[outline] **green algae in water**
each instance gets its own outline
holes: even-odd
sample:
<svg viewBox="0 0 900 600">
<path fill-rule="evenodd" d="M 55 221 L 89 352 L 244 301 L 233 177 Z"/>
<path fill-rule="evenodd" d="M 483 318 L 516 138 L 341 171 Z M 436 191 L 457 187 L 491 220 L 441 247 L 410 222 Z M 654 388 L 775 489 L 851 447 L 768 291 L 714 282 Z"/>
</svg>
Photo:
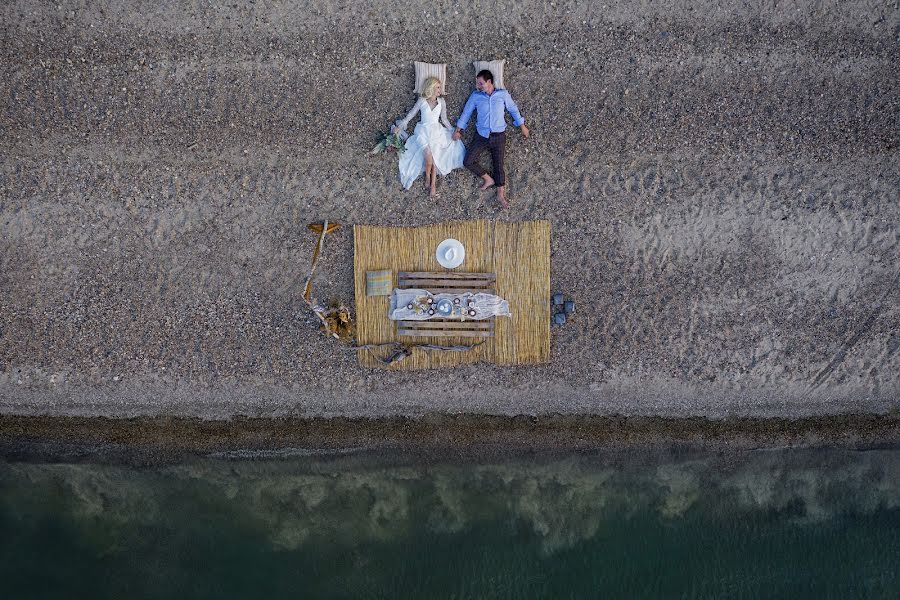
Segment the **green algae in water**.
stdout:
<svg viewBox="0 0 900 600">
<path fill-rule="evenodd" d="M 305 598 L 536 598 L 559 597 L 891 597 L 900 586 L 900 451 L 790 450 L 674 457 L 670 455 L 581 454 L 486 463 L 434 463 L 406 455 L 359 454 L 337 457 L 298 457 L 275 460 L 204 460 L 152 469 L 90 464 L 0 463 L 0 573 L 7 598 L 103 597 L 196 598 L 300 597 Z"/>
</svg>

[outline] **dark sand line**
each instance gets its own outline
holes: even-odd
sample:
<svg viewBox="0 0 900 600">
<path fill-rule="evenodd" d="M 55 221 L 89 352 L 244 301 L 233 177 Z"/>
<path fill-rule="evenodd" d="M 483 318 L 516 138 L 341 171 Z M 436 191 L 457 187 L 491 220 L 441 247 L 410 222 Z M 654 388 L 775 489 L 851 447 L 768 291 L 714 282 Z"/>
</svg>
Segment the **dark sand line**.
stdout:
<svg viewBox="0 0 900 600">
<path fill-rule="evenodd" d="M 8 460 L 77 460 L 149 463 L 172 462 L 199 455 L 213 455 L 252 458 L 256 452 L 275 458 L 279 449 L 303 449 L 327 452 L 388 450 L 438 457 L 507 456 L 533 452 L 605 450 L 667 450 L 741 451 L 789 448 L 838 447 L 849 449 L 900 448 L 900 414 L 883 415 L 853 414 L 802 419 L 728 419 L 576 416 L 514 417 L 433 414 L 421 419 L 397 418 L 369 419 L 266 419 L 248 418 L 214 421 L 180 418 L 144 418 L 120 420 L 101 418 L 0 416 L 0 458 Z"/>
</svg>

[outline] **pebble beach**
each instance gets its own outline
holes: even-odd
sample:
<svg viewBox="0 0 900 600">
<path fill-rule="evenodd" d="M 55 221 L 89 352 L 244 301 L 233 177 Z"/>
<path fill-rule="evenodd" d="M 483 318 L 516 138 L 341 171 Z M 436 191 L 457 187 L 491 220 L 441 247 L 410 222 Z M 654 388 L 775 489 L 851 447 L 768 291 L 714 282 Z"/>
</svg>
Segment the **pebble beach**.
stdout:
<svg viewBox="0 0 900 600">
<path fill-rule="evenodd" d="M 21 0 L 0 6 L 0 415 L 45 417 L 362 418 L 468 414 L 801 419 L 851 414 L 897 415 L 900 378 L 898 222 L 900 178 L 900 12 L 896 3 L 863 0 L 808 2 L 643 1 L 450 3 L 418 1 L 239 3 L 110 0 L 54 3 Z M 329 237 L 313 283 L 317 297 L 353 303 L 353 224 L 416 225 L 464 219 L 549 220 L 552 228 L 551 289 L 575 299 L 578 308 L 567 324 L 553 328 L 550 364 L 513 368 L 482 364 L 438 371 L 390 372 L 359 367 L 354 351 L 325 336 L 300 297 L 316 238 L 305 225 L 326 220 L 345 225 Z M 378 135 L 413 106 L 413 61 L 447 62 L 446 101 L 453 121 L 473 88 L 473 60 L 507 59 L 505 82 L 532 131 L 527 141 L 511 126 L 507 144 L 508 211 L 464 169 L 439 180 L 440 197 L 432 202 L 419 184 L 402 191 L 395 157 L 370 155 Z"/>
</svg>

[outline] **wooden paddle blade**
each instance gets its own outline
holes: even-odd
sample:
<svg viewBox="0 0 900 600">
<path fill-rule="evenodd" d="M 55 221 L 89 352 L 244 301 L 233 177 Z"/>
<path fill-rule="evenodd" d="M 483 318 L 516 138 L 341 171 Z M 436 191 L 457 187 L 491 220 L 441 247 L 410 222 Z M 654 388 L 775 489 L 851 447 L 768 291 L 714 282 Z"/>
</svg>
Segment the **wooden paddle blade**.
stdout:
<svg viewBox="0 0 900 600">
<path fill-rule="evenodd" d="M 311 230 L 316 233 L 322 233 L 323 229 L 323 224 L 319 223 L 313 223 L 306 226 Z M 324 233 L 331 233 L 341 228 L 341 224 L 329 222 L 327 229 Z"/>
</svg>

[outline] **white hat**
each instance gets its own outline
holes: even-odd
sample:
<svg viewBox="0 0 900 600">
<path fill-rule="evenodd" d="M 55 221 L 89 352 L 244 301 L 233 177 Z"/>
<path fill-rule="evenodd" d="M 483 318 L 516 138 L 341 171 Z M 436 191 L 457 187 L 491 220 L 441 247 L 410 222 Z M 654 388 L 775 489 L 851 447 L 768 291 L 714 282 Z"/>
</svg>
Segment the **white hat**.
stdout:
<svg viewBox="0 0 900 600">
<path fill-rule="evenodd" d="M 441 242 L 438 246 L 436 252 L 436 257 L 441 266 L 451 269 L 460 266 L 463 262 L 465 258 L 465 249 L 461 243 L 456 239 L 448 238 Z"/>
</svg>

